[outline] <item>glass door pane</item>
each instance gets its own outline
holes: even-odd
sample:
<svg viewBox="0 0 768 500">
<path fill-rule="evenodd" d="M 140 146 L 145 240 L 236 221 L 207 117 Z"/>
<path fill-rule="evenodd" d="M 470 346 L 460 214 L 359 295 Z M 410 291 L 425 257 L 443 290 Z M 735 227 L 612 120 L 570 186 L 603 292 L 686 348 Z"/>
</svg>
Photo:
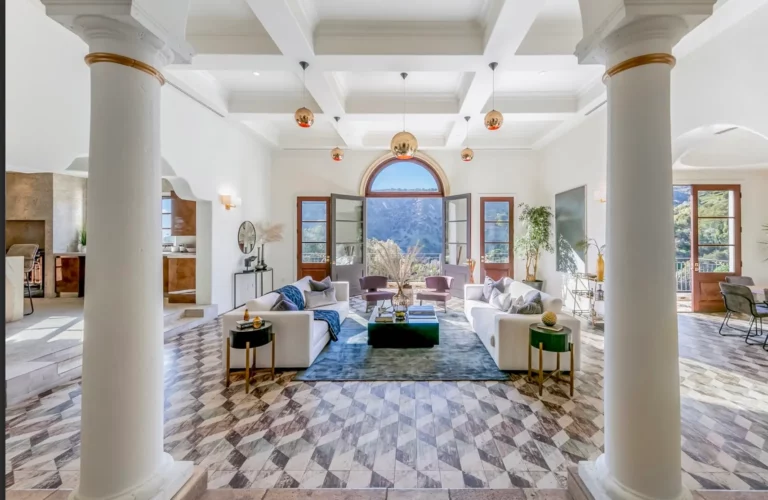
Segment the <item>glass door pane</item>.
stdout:
<svg viewBox="0 0 768 500">
<path fill-rule="evenodd" d="M 464 194 L 444 198 L 443 203 L 444 233 L 443 231 L 444 249 L 442 271 L 445 276 L 452 277 L 451 292 L 454 297 L 464 298 L 464 284 L 471 283 L 468 261 L 470 259 L 471 199 L 470 194 Z"/>
<path fill-rule="evenodd" d="M 365 264 L 365 197 L 332 194 L 331 201 L 333 218 L 332 225 L 332 245 L 331 274 L 334 281 L 349 281 L 350 295 L 359 295 L 361 291 L 359 283 L 359 279 L 364 276 Z"/>
<path fill-rule="evenodd" d="M 500 197 L 498 198 L 481 198 L 481 280 L 485 276 L 489 276 L 495 280 L 513 276 L 512 261 L 512 250 L 513 228 L 512 221 L 514 202 L 513 198 Z"/>
<path fill-rule="evenodd" d="M 330 232 L 329 227 L 328 212 L 329 198 L 311 197 L 304 198 L 300 197 L 298 201 L 298 244 L 297 275 L 298 279 L 309 276 L 316 280 L 321 280 L 330 275 L 329 260 L 329 253 L 330 249 L 328 242 Z"/>
</svg>

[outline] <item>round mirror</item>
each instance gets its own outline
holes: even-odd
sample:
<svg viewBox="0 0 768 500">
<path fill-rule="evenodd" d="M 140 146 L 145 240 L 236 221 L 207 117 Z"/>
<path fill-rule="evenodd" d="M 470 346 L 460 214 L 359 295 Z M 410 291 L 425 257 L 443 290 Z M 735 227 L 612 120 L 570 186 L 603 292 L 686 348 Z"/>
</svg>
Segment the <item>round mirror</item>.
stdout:
<svg viewBox="0 0 768 500">
<path fill-rule="evenodd" d="M 241 252 L 245 254 L 250 254 L 254 249 L 256 242 L 256 233 L 254 225 L 249 221 L 245 221 L 240 226 L 238 232 L 238 242 Z"/>
</svg>

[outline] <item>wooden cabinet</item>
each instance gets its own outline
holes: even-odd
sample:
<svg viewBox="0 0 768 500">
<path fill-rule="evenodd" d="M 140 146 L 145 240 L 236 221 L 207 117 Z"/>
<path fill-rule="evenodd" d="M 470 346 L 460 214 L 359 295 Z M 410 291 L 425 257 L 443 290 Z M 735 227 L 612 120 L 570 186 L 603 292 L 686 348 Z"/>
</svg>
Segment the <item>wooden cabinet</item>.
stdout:
<svg viewBox="0 0 768 500">
<path fill-rule="evenodd" d="M 181 199 L 172 190 L 171 195 L 171 236 L 196 236 L 196 202 Z"/>
<path fill-rule="evenodd" d="M 169 303 L 195 303 L 196 299 L 196 258 L 175 258 L 171 257 L 167 258 L 168 266 L 168 291 L 167 291 Z"/>
</svg>

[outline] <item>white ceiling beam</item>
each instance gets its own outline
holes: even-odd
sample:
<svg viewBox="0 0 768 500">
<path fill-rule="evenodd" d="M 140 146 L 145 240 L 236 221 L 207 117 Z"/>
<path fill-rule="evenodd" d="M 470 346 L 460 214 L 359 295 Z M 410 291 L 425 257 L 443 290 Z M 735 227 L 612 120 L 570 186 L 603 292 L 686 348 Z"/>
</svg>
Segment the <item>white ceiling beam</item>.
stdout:
<svg viewBox="0 0 768 500">
<path fill-rule="evenodd" d="M 317 109 L 317 104 L 309 99 L 303 99 L 301 93 L 283 94 L 275 94 L 255 92 L 233 92 L 230 96 L 228 102 L 229 113 L 231 117 L 242 119 L 252 119 L 256 115 L 278 114 L 293 115 L 296 109 L 305 106 Z"/>
<path fill-rule="evenodd" d="M 363 137 L 362 141 L 363 147 L 370 148 L 380 148 L 389 149 L 392 136 L 392 134 L 376 132 L 374 133 L 366 133 Z M 445 148 L 445 137 L 441 135 L 437 135 L 415 134 L 418 141 L 419 149 L 432 148 Z"/>
<path fill-rule="evenodd" d="M 206 72 L 202 71 L 194 71 L 192 72 L 182 72 L 165 75 L 168 82 L 182 92 L 212 109 L 217 113 L 221 115 L 226 115 L 228 111 L 228 92 L 219 83 L 219 82 Z"/>
<path fill-rule="evenodd" d="M 493 0 L 489 7 L 487 18 L 487 25 L 484 37 L 484 59 L 487 64 L 505 59 L 509 60 L 511 54 L 515 54 L 531 27 L 542 6 L 543 2 L 526 0 Z M 463 143 L 466 137 L 464 122 L 464 116 L 474 116 L 479 114 L 491 96 L 492 88 L 493 73 L 488 66 L 484 68 L 478 68 L 471 77 L 461 96 L 459 115 L 448 137 L 448 147 L 457 148 Z M 509 71 L 508 65 L 500 63 L 500 71 Z"/>
<path fill-rule="evenodd" d="M 295 65 L 292 71 L 304 79 L 306 88 L 319 108 L 306 105 L 314 112 L 320 112 L 332 116 L 343 116 L 345 112 L 344 96 L 330 73 L 326 73 L 323 69 L 314 67 L 315 51 L 313 41 L 313 22 L 307 16 L 298 0 L 246 0 L 249 6 L 286 59 L 293 59 Z M 298 64 L 299 61 L 308 61 L 310 65 L 307 71 L 303 72 Z M 345 142 L 354 143 L 356 139 L 354 136 L 342 137 Z M 349 127 L 335 128 L 340 133 L 349 130 Z"/>
<path fill-rule="evenodd" d="M 269 36 L 249 35 L 207 34 L 200 34 L 198 35 L 187 35 L 186 39 L 192 46 L 198 54 L 206 54 L 271 55 L 281 55 L 279 50 L 272 40 Z"/>
<path fill-rule="evenodd" d="M 459 22 L 421 22 L 415 21 L 403 22 L 343 21 L 341 22 L 325 22 L 318 25 L 314 33 L 315 51 L 317 55 L 434 55 L 481 55 L 483 51 L 482 33 L 477 23 Z"/>
<path fill-rule="evenodd" d="M 606 88 L 601 79 L 594 82 L 589 86 L 581 91 L 576 98 L 576 111 L 571 118 L 536 140 L 533 145 L 534 149 L 541 149 L 574 128 L 580 124 L 589 116 L 600 109 L 605 107 L 607 100 Z"/>
<path fill-rule="evenodd" d="M 543 114 L 548 115 L 552 114 L 568 116 L 575 114 L 578 110 L 578 98 L 570 96 L 552 97 L 544 95 L 538 96 L 529 95 L 511 96 L 499 96 L 497 95 L 495 99 L 495 108 L 500 111 L 505 115 L 528 114 Z M 480 112 L 484 114 L 491 110 L 491 104 L 489 101 Z"/>
<path fill-rule="evenodd" d="M 245 126 L 263 139 L 269 144 L 276 147 L 280 147 L 280 134 L 278 129 L 272 125 L 272 122 L 261 120 L 259 121 L 243 121 L 244 126 Z"/>
<path fill-rule="evenodd" d="M 403 112 L 403 94 L 388 94 L 382 95 L 366 94 L 347 97 L 347 114 L 384 114 L 401 116 Z M 443 96 L 411 94 L 406 100 L 406 115 L 423 114 L 448 114 L 452 115 L 458 112 L 458 102 L 455 96 Z"/>
</svg>

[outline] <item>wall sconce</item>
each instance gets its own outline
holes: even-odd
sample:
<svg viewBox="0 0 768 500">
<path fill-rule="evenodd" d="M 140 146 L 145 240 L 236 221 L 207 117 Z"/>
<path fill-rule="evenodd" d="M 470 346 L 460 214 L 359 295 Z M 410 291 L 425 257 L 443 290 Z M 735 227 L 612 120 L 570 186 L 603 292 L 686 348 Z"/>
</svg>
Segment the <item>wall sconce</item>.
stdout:
<svg viewBox="0 0 768 500">
<path fill-rule="evenodd" d="M 220 195 L 220 201 L 224 206 L 226 210 L 230 210 L 231 208 L 235 208 L 239 205 L 241 200 L 230 195 Z"/>
<path fill-rule="evenodd" d="M 600 203 L 606 203 L 607 201 L 605 192 L 601 190 L 597 190 L 593 192 L 594 200 L 599 202 Z"/>
</svg>

